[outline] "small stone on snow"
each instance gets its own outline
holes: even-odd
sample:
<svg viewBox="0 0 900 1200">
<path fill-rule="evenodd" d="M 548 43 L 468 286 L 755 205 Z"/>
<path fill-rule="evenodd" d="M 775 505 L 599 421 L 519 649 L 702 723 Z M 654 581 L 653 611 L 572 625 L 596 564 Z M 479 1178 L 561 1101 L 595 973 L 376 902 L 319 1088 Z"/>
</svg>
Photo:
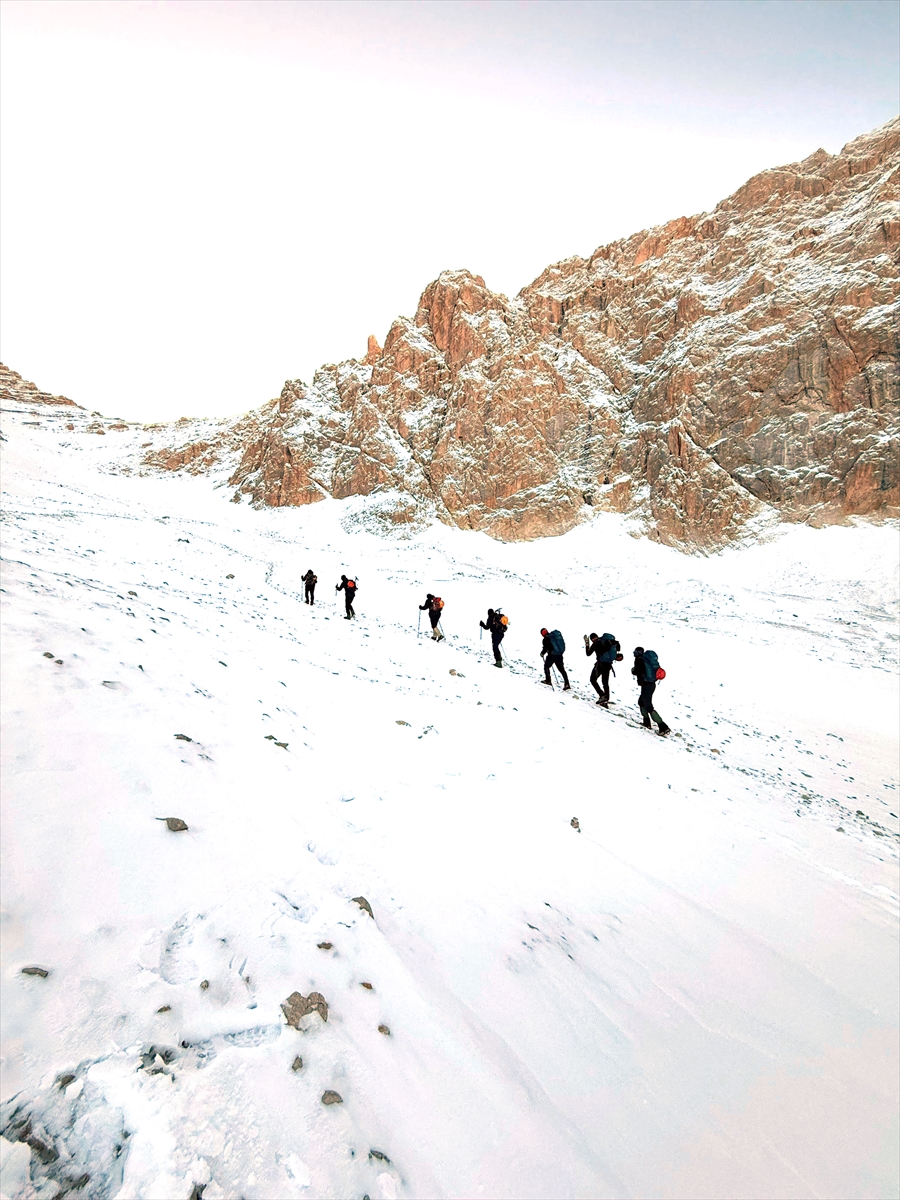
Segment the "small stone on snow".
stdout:
<svg viewBox="0 0 900 1200">
<path fill-rule="evenodd" d="M 293 992 L 281 1006 L 288 1025 L 300 1029 L 300 1022 L 303 1017 L 314 1012 L 318 1013 L 323 1021 L 327 1023 L 328 1011 L 328 1005 L 323 995 L 317 992 L 311 992 L 308 997 L 304 997 L 300 992 Z"/>
</svg>

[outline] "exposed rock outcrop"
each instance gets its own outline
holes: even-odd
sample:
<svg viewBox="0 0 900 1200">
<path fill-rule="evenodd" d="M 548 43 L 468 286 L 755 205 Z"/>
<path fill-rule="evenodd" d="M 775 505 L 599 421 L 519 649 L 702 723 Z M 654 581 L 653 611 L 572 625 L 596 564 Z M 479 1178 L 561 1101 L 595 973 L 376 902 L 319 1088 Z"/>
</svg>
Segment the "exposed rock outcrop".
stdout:
<svg viewBox="0 0 900 1200">
<path fill-rule="evenodd" d="M 490 291 L 478 275 L 448 270 L 426 288 L 414 317 L 395 320 L 380 351 L 372 338 L 365 359 L 321 368 L 310 385 L 288 381 L 278 400 L 245 421 L 249 435 L 230 482 L 258 504 L 306 504 L 330 496 L 384 493 L 399 524 L 426 508 L 451 523 L 511 540 L 560 533 L 600 508 L 636 514 L 652 537 L 683 548 L 714 548 L 740 535 L 749 523 L 773 517 L 829 523 L 850 515 L 897 514 L 900 499 L 898 444 L 898 177 L 900 122 L 894 121 L 831 155 L 819 150 L 804 161 L 757 175 L 709 214 L 677 220 L 551 267 L 512 301 Z"/>
<path fill-rule="evenodd" d="M 560 534 L 600 510 L 628 513 L 649 536 L 683 549 L 712 550 L 777 519 L 818 523 L 900 514 L 900 347 L 898 343 L 900 119 L 853 141 L 834 157 L 821 149 L 801 162 L 760 173 L 708 214 L 676 220 L 550 267 L 512 300 L 491 291 L 479 275 L 447 270 L 424 290 L 414 316 L 395 319 L 382 347 L 370 336 L 365 357 L 320 368 L 310 384 L 288 380 L 279 398 L 235 421 L 182 422 L 153 432 L 141 468 L 211 473 L 257 505 L 301 505 L 332 497 L 372 496 L 366 518 L 385 531 L 414 527 L 432 517 L 508 540 Z"/>
</svg>

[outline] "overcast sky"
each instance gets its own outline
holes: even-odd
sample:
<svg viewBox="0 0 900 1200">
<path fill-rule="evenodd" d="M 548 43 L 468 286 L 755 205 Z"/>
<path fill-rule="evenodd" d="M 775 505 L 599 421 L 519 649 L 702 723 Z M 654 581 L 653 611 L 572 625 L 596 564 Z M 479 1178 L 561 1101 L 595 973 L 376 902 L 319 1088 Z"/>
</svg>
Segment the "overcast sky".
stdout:
<svg viewBox="0 0 900 1200">
<path fill-rule="evenodd" d="M 469 267 L 495 289 L 512 295 L 552 262 L 670 218 L 706 210 L 760 169 L 801 158 L 821 146 L 830 151 L 897 114 L 899 7 L 893 0 L 731 0 L 588 2 L 317 0 L 180 0 L 5 0 L 0 8 L 2 60 L 2 311 L 2 360 L 42 387 L 104 412 L 143 419 L 238 412 L 277 395 L 285 378 L 309 378 L 318 364 L 363 354 L 369 332 L 382 340 L 396 314 L 413 314 L 419 294 L 441 268 Z"/>
</svg>

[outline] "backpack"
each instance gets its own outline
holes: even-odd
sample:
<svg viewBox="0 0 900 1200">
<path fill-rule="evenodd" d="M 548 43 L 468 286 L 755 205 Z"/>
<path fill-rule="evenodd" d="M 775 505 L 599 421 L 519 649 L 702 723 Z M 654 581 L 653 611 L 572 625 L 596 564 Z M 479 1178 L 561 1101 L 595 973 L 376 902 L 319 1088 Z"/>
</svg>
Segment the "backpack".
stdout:
<svg viewBox="0 0 900 1200">
<path fill-rule="evenodd" d="M 444 601 L 440 597 L 434 596 L 432 599 L 432 606 L 431 604 L 433 610 L 440 611 L 444 606 Z"/>
<path fill-rule="evenodd" d="M 666 677 L 666 674 L 660 665 L 657 654 L 651 650 L 644 650 L 643 659 L 645 678 L 646 682 L 655 682 L 660 681 Z"/>
<path fill-rule="evenodd" d="M 354 580 L 348 580 L 345 588 L 349 591 L 355 591 L 357 586 Z"/>
<path fill-rule="evenodd" d="M 620 644 L 610 633 L 604 633 L 600 639 L 600 649 L 596 660 L 601 663 L 610 663 L 621 660 L 620 649 Z"/>
<path fill-rule="evenodd" d="M 497 615 L 499 620 L 500 625 L 505 629 L 509 626 L 509 619 L 506 615 L 500 614 L 498 611 Z"/>
<path fill-rule="evenodd" d="M 549 635 L 550 643 L 554 654 L 561 656 L 565 653 L 565 642 L 563 636 L 560 631 L 554 630 Z"/>
</svg>

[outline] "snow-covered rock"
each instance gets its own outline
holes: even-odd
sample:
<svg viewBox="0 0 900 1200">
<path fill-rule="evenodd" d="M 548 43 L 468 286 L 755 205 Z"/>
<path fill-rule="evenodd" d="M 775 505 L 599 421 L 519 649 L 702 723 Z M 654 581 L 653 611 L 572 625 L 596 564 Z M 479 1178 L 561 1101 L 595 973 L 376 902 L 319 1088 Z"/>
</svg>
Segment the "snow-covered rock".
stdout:
<svg viewBox="0 0 900 1200">
<path fill-rule="evenodd" d="M 510 541 L 559 534 L 605 510 L 631 514 L 639 530 L 668 545 L 703 551 L 748 538 L 780 519 L 829 525 L 859 514 L 878 519 L 900 513 L 900 275 L 898 271 L 900 120 L 894 120 L 830 155 L 821 149 L 800 162 L 760 173 L 709 213 L 676 220 L 550 267 L 511 301 L 466 270 L 445 271 L 424 290 L 413 318 L 397 318 L 381 347 L 370 337 L 365 358 L 320 368 L 310 384 L 288 380 L 279 398 L 232 422 L 187 421 L 154 430 L 134 470 L 210 472 L 257 505 L 290 506 L 380 492 L 390 531 L 430 517 Z"/>
</svg>

